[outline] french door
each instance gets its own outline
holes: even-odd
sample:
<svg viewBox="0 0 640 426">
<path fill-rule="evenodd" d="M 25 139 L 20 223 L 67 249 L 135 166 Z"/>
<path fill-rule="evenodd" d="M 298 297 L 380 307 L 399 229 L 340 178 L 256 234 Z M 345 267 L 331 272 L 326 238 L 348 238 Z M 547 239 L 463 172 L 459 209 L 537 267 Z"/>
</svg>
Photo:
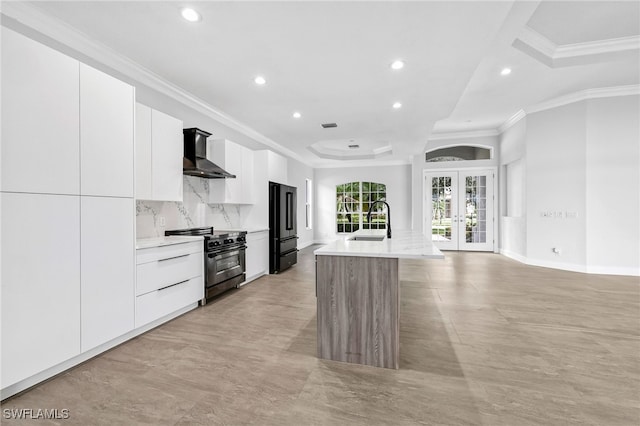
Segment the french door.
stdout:
<svg viewBox="0 0 640 426">
<path fill-rule="evenodd" d="M 453 171 L 431 172 L 425 173 L 425 206 L 424 210 L 425 222 L 425 233 L 431 232 L 434 245 L 443 250 L 494 251 L 494 170 L 471 171 Z"/>
</svg>

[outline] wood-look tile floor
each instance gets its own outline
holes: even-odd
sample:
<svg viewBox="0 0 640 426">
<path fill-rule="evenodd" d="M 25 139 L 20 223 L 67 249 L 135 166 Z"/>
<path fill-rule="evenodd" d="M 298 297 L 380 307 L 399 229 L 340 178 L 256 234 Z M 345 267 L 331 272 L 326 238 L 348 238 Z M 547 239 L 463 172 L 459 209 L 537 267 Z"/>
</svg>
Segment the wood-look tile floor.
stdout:
<svg viewBox="0 0 640 426">
<path fill-rule="evenodd" d="M 25 408 L 69 409 L 70 419 L 55 422 L 64 425 L 417 425 L 640 425 L 640 283 L 638 278 L 581 274 L 527 266 L 491 253 L 446 253 L 446 260 L 401 261 L 401 346 L 400 371 L 322 361 L 316 358 L 316 339 L 313 246 L 300 252 L 299 265 L 280 275 L 266 276 L 211 303 L 132 340 L 2 404 L 2 409 Z M 33 420 L 31 424 L 55 424 L 44 420 Z M 3 424 L 19 423 L 2 418 Z"/>
</svg>

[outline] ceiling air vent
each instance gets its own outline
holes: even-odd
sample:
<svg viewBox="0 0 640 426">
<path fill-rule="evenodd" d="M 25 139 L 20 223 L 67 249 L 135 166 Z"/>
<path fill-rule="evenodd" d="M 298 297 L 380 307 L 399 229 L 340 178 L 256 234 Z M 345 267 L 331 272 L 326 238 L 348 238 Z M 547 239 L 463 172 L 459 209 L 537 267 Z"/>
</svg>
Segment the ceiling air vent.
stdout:
<svg viewBox="0 0 640 426">
<path fill-rule="evenodd" d="M 337 127 L 337 124 L 335 123 L 325 123 L 320 125 L 324 128 L 333 128 Z"/>
<path fill-rule="evenodd" d="M 351 149 L 356 149 L 360 147 L 358 144 L 351 144 L 347 146 Z"/>
</svg>

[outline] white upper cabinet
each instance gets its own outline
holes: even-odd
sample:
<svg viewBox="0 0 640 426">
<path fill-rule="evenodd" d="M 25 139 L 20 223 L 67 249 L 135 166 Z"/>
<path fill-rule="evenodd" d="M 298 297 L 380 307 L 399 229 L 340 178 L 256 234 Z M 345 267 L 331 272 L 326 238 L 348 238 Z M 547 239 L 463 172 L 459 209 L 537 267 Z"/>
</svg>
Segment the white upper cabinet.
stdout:
<svg viewBox="0 0 640 426">
<path fill-rule="evenodd" d="M 253 193 L 255 184 L 254 179 L 254 153 L 252 150 L 243 147 L 242 154 L 242 171 L 240 176 L 242 184 L 242 192 L 245 202 L 249 204 L 254 204 L 255 200 Z"/>
<path fill-rule="evenodd" d="M 80 64 L 80 121 L 81 195 L 128 197 L 134 197 L 134 113 L 135 95 L 133 87 L 104 73 L 84 64 Z"/>
<path fill-rule="evenodd" d="M 56 365 L 80 353 L 80 196 L 19 193 L 1 193 L 0 201 L 2 207 L 1 222 L 2 236 L 1 240 L 2 292 L 0 314 L 2 355 L 1 360 L 1 386 L 4 388 Z"/>
<path fill-rule="evenodd" d="M 136 176 L 135 199 L 149 200 L 153 199 L 152 192 L 152 161 L 151 108 L 136 102 L 136 115 L 135 119 L 136 127 L 135 132 Z"/>
<path fill-rule="evenodd" d="M 1 145 L 1 191 L 41 193 L 78 194 L 80 189 L 79 180 L 79 62 L 58 52 L 8 29 L 2 27 L 1 40 L 1 87 L 2 107 L 1 120 L 2 124 Z"/>
<path fill-rule="evenodd" d="M 134 329 L 135 301 L 135 257 L 134 200 L 130 198 L 104 197 L 88 197 L 81 197 L 81 338 L 81 348 L 83 352 L 109 341 Z"/>
<path fill-rule="evenodd" d="M 269 150 L 267 152 L 268 177 L 270 181 L 283 184 L 288 184 L 288 162 L 286 158 Z"/>
<path fill-rule="evenodd" d="M 136 199 L 167 201 L 183 201 L 183 175 L 182 170 L 183 148 L 183 122 L 162 112 L 150 108 L 137 102 L 136 109 Z"/>
<path fill-rule="evenodd" d="M 236 176 L 236 178 L 218 179 L 210 179 L 209 203 L 216 203 L 241 204 L 253 204 L 253 151 L 231 141 L 222 139 L 208 141 L 207 149 L 207 158 L 228 172 Z"/>
<path fill-rule="evenodd" d="M 152 110 L 152 190 L 154 199 L 158 200 L 177 201 L 183 201 L 183 122 L 160 111 Z"/>
</svg>

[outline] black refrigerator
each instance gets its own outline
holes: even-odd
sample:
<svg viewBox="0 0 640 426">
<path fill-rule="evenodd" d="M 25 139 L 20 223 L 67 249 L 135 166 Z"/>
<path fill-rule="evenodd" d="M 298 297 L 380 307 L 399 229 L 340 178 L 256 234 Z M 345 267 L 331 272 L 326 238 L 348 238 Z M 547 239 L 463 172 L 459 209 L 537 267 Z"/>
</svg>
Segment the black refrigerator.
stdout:
<svg viewBox="0 0 640 426">
<path fill-rule="evenodd" d="M 287 185 L 269 182 L 269 234 L 270 238 L 269 273 L 273 274 L 282 272 L 297 263 L 297 219 L 296 188 Z"/>
</svg>

